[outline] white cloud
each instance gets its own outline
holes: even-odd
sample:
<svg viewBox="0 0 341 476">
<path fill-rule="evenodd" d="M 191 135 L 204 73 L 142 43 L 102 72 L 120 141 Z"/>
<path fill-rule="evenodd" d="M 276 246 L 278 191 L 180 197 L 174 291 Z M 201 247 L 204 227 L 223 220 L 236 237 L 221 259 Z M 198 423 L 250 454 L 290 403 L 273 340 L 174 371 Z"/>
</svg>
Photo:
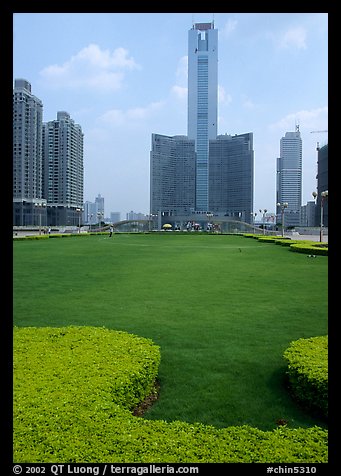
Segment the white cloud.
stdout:
<svg viewBox="0 0 341 476">
<path fill-rule="evenodd" d="M 176 84 L 171 87 L 171 93 L 178 99 L 182 100 L 187 98 L 187 94 L 188 90 L 187 86 L 188 76 L 188 56 L 182 56 L 178 62 L 176 73 Z"/>
<path fill-rule="evenodd" d="M 236 29 L 238 22 L 237 20 L 229 19 L 221 30 L 222 34 L 226 37 L 232 34 L 232 32 Z"/>
<path fill-rule="evenodd" d="M 94 89 L 100 91 L 117 90 L 121 88 L 125 75 L 126 70 L 140 69 L 140 67 L 128 53 L 126 49 L 120 47 L 111 52 L 107 49 L 102 51 L 99 46 L 95 44 L 90 44 L 61 65 L 56 64 L 48 66 L 41 71 L 40 74 L 45 83 L 54 88 L 65 88 L 70 89 L 79 88 Z"/>
<path fill-rule="evenodd" d="M 307 131 L 320 130 L 328 130 L 328 107 L 326 106 L 324 107 L 318 108 L 310 110 L 303 110 L 293 113 L 291 113 L 281 119 L 276 123 L 270 125 L 270 129 L 280 130 L 285 132 L 295 130 L 295 124 L 298 123 L 301 131 L 303 129 Z"/>
<path fill-rule="evenodd" d="M 182 99 L 186 99 L 187 97 L 188 89 L 189 88 L 176 85 L 174 85 L 171 89 L 171 91 L 177 98 Z"/>
<path fill-rule="evenodd" d="M 256 106 L 254 102 L 244 94 L 242 96 L 242 104 L 245 109 L 254 109 Z"/>
<path fill-rule="evenodd" d="M 305 49 L 307 48 L 306 41 L 307 31 L 302 27 L 297 27 L 288 30 L 281 36 L 279 40 L 279 44 L 280 48 L 290 48 Z"/>
<path fill-rule="evenodd" d="M 227 105 L 231 103 L 232 101 L 232 97 L 228 92 L 227 94 L 223 86 L 219 85 L 218 86 L 218 103 Z"/>
<path fill-rule="evenodd" d="M 98 119 L 100 123 L 104 124 L 110 127 L 117 126 L 125 125 L 126 126 L 132 123 L 140 122 L 144 123 L 145 120 L 155 115 L 155 113 L 163 107 L 164 102 L 162 101 L 151 103 L 145 107 L 139 107 L 128 109 L 126 111 L 119 109 L 112 109 L 106 112 L 102 115 Z"/>
<path fill-rule="evenodd" d="M 177 80 L 181 84 L 187 84 L 188 74 L 188 55 L 181 57 L 178 63 L 176 74 Z"/>
</svg>

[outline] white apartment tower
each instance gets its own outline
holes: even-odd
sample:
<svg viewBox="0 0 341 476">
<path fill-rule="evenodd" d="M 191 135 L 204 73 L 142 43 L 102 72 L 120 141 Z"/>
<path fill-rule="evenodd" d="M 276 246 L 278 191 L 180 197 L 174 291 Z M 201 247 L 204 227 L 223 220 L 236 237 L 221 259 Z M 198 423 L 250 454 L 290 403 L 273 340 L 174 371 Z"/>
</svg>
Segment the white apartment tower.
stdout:
<svg viewBox="0 0 341 476">
<path fill-rule="evenodd" d="M 295 132 L 286 132 L 285 136 L 280 139 L 280 156 L 277 160 L 277 173 L 276 196 L 276 203 L 283 204 L 288 204 L 287 208 L 283 208 L 284 214 L 284 220 L 285 226 L 299 226 L 302 201 L 302 141 L 298 125 L 297 124 Z M 281 206 L 277 206 L 277 222 L 281 222 Z"/>
<path fill-rule="evenodd" d="M 195 207 L 197 211 L 208 211 L 209 194 L 209 169 L 208 165 L 209 151 L 209 140 L 217 138 L 217 103 L 218 81 L 218 31 L 214 27 L 214 22 L 210 23 L 195 23 L 189 31 L 188 42 L 188 138 L 195 141 L 195 150 L 197 155 L 196 164 L 196 205 Z"/>
<path fill-rule="evenodd" d="M 43 124 L 43 167 L 44 171 L 43 182 L 43 188 L 49 209 L 49 219 L 51 225 L 65 224 L 66 225 L 77 225 L 79 218 L 79 214 L 83 206 L 83 184 L 84 180 L 83 163 L 83 133 L 80 125 L 75 122 L 66 111 L 59 111 L 57 114 L 57 119 Z"/>
<path fill-rule="evenodd" d="M 31 85 L 26 79 L 15 79 L 13 94 L 13 224 L 19 226 L 38 224 L 38 216 L 43 225 L 46 221 L 46 202 L 43 198 L 42 179 L 42 131 L 43 109 L 42 101 L 32 94 L 31 89 Z"/>
</svg>

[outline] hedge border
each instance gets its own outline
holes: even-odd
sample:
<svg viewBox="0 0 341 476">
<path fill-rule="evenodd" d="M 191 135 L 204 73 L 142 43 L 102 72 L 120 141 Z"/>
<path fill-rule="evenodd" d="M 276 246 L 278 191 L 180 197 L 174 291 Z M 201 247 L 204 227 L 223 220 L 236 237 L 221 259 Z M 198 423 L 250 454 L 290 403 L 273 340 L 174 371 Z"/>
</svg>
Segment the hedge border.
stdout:
<svg viewBox="0 0 341 476">
<path fill-rule="evenodd" d="M 149 381 L 144 393 L 150 390 L 160 354 L 147 351 L 155 348 L 151 341 L 122 332 L 99 328 L 73 326 L 62 328 L 14 328 L 15 399 L 14 406 L 14 462 L 56 463 L 60 462 L 80 463 L 103 461 L 125 463 L 160 462 L 165 463 L 201 462 L 208 463 L 240 462 L 307 463 L 328 462 L 328 431 L 319 427 L 289 429 L 283 425 L 272 431 L 264 431 L 245 425 L 220 429 L 198 423 L 193 424 L 177 421 L 169 423 L 161 420 L 147 420 L 132 415 L 131 409 L 136 401 L 135 387 L 141 384 L 141 371 L 147 362 L 152 371 L 144 373 L 143 382 Z M 136 371 L 129 365 L 119 366 L 119 371 L 115 373 L 112 364 L 113 355 L 105 357 L 106 366 L 99 365 L 98 354 L 100 347 L 90 340 L 92 331 L 101 337 L 101 346 L 111 335 L 114 339 L 118 332 L 126 341 L 126 345 L 120 346 L 120 354 L 123 361 L 128 353 L 132 357 L 132 345 L 135 339 L 141 343 Z M 54 365 L 48 365 L 49 372 L 43 374 L 36 371 L 42 369 L 42 361 L 49 356 L 51 364 L 58 355 L 64 359 Z M 80 382 L 73 371 L 73 366 L 90 364 Z M 60 349 L 51 343 L 63 342 L 60 337 L 74 331 L 73 339 L 65 340 L 66 345 Z M 88 354 L 81 352 L 81 344 L 87 349 L 96 349 L 92 364 Z M 57 379 L 63 379 L 61 389 L 52 388 Z M 93 379 L 98 379 L 97 390 L 93 391 Z M 48 343 L 39 336 L 50 335 Z M 62 365 L 63 373 L 58 372 L 58 364 Z M 110 371 L 103 380 L 103 372 L 107 372 L 107 366 Z M 27 357 L 31 352 L 35 349 L 28 363 Z M 71 359 L 77 350 L 78 359 Z M 84 333 L 89 335 L 87 340 L 82 339 Z M 31 338 L 27 339 L 27 333 L 31 333 Z M 17 343 L 20 336 L 21 344 Z"/>
<path fill-rule="evenodd" d="M 302 338 L 292 342 L 284 353 L 284 357 L 288 365 L 287 375 L 293 395 L 298 401 L 314 411 L 321 413 L 324 417 L 328 417 L 328 336 L 317 336 L 319 337 Z"/>
</svg>

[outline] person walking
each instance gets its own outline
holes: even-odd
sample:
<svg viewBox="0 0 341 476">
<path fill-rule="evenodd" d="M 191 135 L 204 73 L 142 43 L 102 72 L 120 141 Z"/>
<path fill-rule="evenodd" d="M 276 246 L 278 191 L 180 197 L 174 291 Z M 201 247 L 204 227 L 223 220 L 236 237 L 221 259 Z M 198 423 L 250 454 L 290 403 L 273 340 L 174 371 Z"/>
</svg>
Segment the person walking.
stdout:
<svg viewBox="0 0 341 476">
<path fill-rule="evenodd" d="M 113 230 L 113 226 L 111 225 L 109 229 L 109 237 L 112 237 Z"/>
</svg>

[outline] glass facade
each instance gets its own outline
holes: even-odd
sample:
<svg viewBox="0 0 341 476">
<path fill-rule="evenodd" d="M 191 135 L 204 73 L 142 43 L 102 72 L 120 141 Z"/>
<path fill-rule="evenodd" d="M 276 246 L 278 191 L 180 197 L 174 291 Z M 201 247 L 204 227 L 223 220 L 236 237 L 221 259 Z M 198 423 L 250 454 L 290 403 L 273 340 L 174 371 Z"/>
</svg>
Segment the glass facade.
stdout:
<svg viewBox="0 0 341 476">
<path fill-rule="evenodd" d="M 276 203 L 288 203 L 288 207 L 284 209 L 285 221 L 285 226 L 299 226 L 301 222 L 302 188 L 302 140 L 298 126 L 295 132 L 286 132 L 285 136 L 280 139 L 280 156 L 277 160 L 277 192 Z M 277 206 L 277 222 L 281 222 L 281 208 Z"/>
<path fill-rule="evenodd" d="M 217 95 L 218 85 L 217 81 L 218 59 L 218 35 L 213 23 L 196 23 L 189 32 L 188 53 L 188 138 L 195 140 L 195 147 L 197 155 L 196 174 L 196 203 L 195 207 L 197 211 L 206 211 L 209 209 L 208 204 L 208 188 L 209 190 L 208 178 L 209 140 L 217 137 Z"/>
<path fill-rule="evenodd" d="M 172 137 L 156 134 L 152 134 L 152 147 L 150 159 L 150 208 L 152 215 L 161 212 L 170 215 L 191 215 L 204 216 L 208 213 L 223 215 L 250 223 L 252 217 L 254 164 L 253 135 L 249 133 L 232 136 L 217 136 L 218 78 L 218 33 L 213 23 L 195 23 L 188 33 L 188 123 L 187 136 L 176 136 Z"/>
<path fill-rule="evenodd" d="M 232 217 L 250 223 L 253 209 L 253 171 L 254 165 L 253 136 L 252 132 L 235 136 L 227 135 L 219 135 L 216 140 L 211 140 L 209 150 L 209 208 L 212 213 Z"/>
<path fill-rule="evenodd" d="M 194 140 L 190 140 L 185 136 L 168 136 L 156 134 L 152 134 L 152 147 L 150 161 L 150 206 L 151 214 L 157 214 L 161 212 L 171 215 L 189 214 L 195 208 L 195 155 Z"/>
</svg>

